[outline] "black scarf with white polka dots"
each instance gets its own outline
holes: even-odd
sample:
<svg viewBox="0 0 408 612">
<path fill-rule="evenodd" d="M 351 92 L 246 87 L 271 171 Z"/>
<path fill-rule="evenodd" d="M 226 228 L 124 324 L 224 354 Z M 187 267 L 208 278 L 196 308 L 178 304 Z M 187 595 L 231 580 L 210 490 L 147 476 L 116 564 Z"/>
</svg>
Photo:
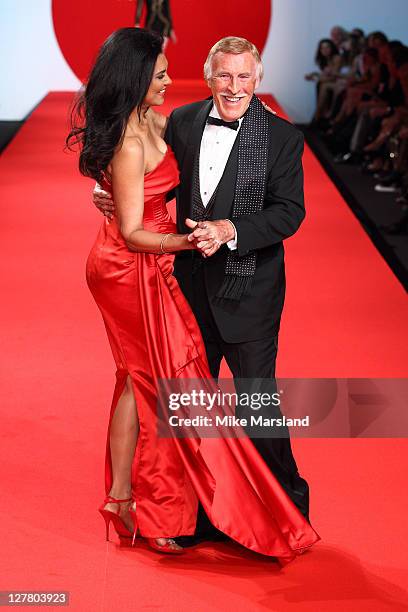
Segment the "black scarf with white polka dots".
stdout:
<svg viewBox="0 0 408 612">
<path fill-rule="evenodd" d="M 259 99 L 254 95 L 242 122 L 239 135 L 238 152 L 238 167 L 232 215 L 232 221 L 241 216 L 256 213 L 263 209 L 266 180 L 269 139 L 269 125 L 268 114 Z M 243 256 L 239 257 L 235 249 L 228 254 L 225 271 L 225 279 L 217 295 L 221 299 L 238 300 L 249 292 L 256 267 L 257 256 L 255 251 Z"/>
</svg>

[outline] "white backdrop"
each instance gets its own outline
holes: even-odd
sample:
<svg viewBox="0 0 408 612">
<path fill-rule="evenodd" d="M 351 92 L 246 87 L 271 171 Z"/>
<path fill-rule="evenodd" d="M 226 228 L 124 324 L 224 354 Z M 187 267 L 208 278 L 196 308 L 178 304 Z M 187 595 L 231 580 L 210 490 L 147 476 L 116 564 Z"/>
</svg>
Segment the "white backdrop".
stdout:
<svg viewBox="0 0 408 612">
<path fill-rule="evenodd" d="M 273 0 L 273 16 L 267 44 L 264 50 L 265 75 L 261 90 L 274 93 L 280 103 L 293 120 L 299 122 L 308 122 L 313 114 L 315 99 L 315 87 L 313 83 L 304 81 L 304 74 L 315 68 L 313 60 L 318 40 L 329 36 L 332 25 L 340 25 L 350 30 L 354 27 L 361 27 L 366 33 L 376 30 L 382 30 L 391 39 L 399 39 L 408 45 L 408 0 Z"/>
<path fill-rule="evenodd" d="M 0 0 L 1 14 L 0 56 L 2 81 L 0 104 L 0 120 L 18 120 L 24 118 L 49 90 L 77 90 L 80 83 L 67 64 L 59 48 L 53 29 L 51 9 L 51 0 Z"/>
<path fill-rule="evenodd" d="M 268 39 L 263 55 L 265 66 L 265 78 L 260 90 L 274 93 L 291 118 L 296 121 L 308 121 L 313 111 L 314 99 L 314 86 L 303 79 L 303 74 L 313 68 L 313 61 L 317 40 L 328 35 L 331 26 L 338 24 L 347 28 L 360 27 L 367 31 L 381 29 L 391 38 L 398 38 L 407 44 L 408 0 L 273 0 L 273 17 Z M 63 57 L 54 34 L 51 11 L 51 0 L 0 0 L 1 16 L 0 56 L 2 80 L 2 92 L 0 102 L 0 120 L 18 120 L 24 118 L 49 90 L 76 90 L 80 84 Z M 251 4 L 256 8 L 256 0 Z"/>
</svg>

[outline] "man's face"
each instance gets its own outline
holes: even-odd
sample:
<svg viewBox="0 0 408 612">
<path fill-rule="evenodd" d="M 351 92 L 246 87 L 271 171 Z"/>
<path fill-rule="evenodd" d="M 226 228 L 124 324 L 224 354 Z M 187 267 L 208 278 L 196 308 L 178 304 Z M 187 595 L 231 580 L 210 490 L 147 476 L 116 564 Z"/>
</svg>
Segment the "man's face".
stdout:
<svg viewBox="0 0 408 612">
<path fill-rule="evenodd" d="M 212 77 L 208 80 L 208 84 L 212 92 L 214 102 L 221 117 L 226 121 L 233 121 L 243 116 L 249 105 L 255 89 L 259 84 L 259 80 L 256 75 L 257 67 L 255 59 L 250 52 L 236 54 L 219 52 L 214 55 L 212 62 Z"/>
<path fill-rule="evenodd" d="M 330 36 L 333 42 L 338 46 L 342 43 L 343 38 L 343 34 L 341 30 L 339 28 L 335 27 L 330 31 Z"/>
</svg>

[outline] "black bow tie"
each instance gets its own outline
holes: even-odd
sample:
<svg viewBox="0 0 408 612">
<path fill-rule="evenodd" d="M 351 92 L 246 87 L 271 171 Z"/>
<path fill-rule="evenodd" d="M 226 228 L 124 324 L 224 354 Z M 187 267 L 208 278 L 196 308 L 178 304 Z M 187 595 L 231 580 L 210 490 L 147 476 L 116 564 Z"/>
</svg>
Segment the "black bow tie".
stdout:
<svg viewBox="0 0 408 612">
<path fill-rule="evenodd" d="M 215 117 L 209 116 L 207 119 L 207 123 L 213 125 L 222 126 L 230 128 L 236 131 L 238 130 L 239 126 L 239 121 L 237 120 L 229 122 L 223 120 Z"/>
</svg>

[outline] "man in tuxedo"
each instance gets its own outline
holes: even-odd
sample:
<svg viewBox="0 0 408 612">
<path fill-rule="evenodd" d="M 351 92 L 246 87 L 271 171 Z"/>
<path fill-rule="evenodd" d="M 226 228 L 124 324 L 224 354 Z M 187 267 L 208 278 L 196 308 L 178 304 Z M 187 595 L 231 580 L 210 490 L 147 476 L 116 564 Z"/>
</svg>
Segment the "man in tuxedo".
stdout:
<svg viewBox="0 0 408 612">
<path fill-rule="evenodd" d="M 302 157 L 303 136 L 294 126 L 264 109 L 254 92 L 262 77 L 262 63 L 256 47 L 246 39 L 230 37 L 221 40 L 211 49 L 204 68 L 204 73 L 212 94 L 211 98 L 175 109 L 169 118 L 165 138 L 174 151 L 180 170 L 180 183 L 176 190 L 178 232 L 190 232 L 190 240 L 195 240 L 198 250 L 180 252 L 175 256 L 174 274 L 196 317 L 201 330 L 212 375 L 218 377 L 223 356 L 236 379 L 262 379 L 274 381 L 279 327 L 285 291 L 284 251 L 282 241 L 296 232 L 304 217 Z M 253 438 L 253 442 L 269 467 L 296 506 L 308 518 L 309 505 L 308 484 L 300 477 L 292 452 L 287 429 L 280 438 Z M 199 513 L 198 530 L 209 535 L 202 509 Z M 93 196 L 98 206 L 103 208 L 104 202 Z"/>
</svg>

